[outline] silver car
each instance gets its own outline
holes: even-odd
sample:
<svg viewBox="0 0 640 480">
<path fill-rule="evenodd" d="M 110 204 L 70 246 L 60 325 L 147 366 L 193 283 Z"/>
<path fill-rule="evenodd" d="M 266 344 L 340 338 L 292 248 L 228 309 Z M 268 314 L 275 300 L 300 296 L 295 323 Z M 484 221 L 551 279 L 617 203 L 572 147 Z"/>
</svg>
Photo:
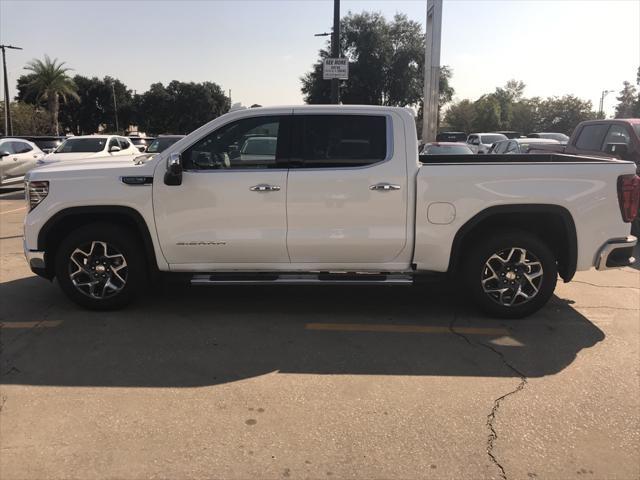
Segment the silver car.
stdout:
<svg viewBox="0 0 640 480">
<path fill-rule="evenodd" d="M 44 152 L 34 143 L 20 138 L 2 138 L 0 141 L 0 186 L 9 185 L 21 183 L 24 179 L 25 174 L 30 170 L 36 166 L 37 162 L 45 156 Z"/>
</svg>

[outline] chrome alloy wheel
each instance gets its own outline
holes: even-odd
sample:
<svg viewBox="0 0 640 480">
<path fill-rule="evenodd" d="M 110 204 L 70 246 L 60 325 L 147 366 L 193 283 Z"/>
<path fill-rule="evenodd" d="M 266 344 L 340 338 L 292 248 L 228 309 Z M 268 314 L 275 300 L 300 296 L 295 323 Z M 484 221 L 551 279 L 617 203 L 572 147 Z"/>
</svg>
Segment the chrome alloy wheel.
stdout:
<svg viewBox="0 0 640 480">
<path fill-rule="evenodd" d="M 125 287 L 128 273 L 128 267 L 125 257 L 117 248 L 102 241 L 94 241 L 76 248 L 71 254 L 69 261 L 69 278 L 76 289 L 87 296 L 96 299 L 104 299 L 115 296 Z"/>
<path fill-rule="evenodd" d="M 539 292 L 543 278 L 543 270 L 541 262 L 535 255 L 523 248 L 514 247 L 499 251 L 490 256 L 486 262 L 482 271 L 481 283 L 483 290 L 492 300 L 501 305 L 508 307 L 519 306 L 532 300 Z"/>
</svg>

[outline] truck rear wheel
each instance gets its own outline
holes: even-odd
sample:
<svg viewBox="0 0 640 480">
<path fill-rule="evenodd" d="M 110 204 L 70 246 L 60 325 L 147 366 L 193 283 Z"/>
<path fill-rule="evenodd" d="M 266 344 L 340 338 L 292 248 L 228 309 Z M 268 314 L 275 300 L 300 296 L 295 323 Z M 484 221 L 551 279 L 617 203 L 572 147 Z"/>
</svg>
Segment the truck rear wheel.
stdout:
<svg viewBox="0 0 640 480">
<path fill-rule="evenodd" d="M 72 232 L 62 241 L 55 258 L 55 273 L 61 288 L 68 297 L 76 303 L 86 308 L 96 310 L 111 310 L 123 307 L 133 300 L 143 284 L 145 278 L 143 257 L 135 237 L 126 229 L 117 225 L 102 223 L 95 223 L 80 228 Z"/>
<path fill-rule="evenodd" d="M 522 318 L 535 312 L 545 305 L 553 294 L 557 281 L 557 269 L 556 260 L 552 252 L 544 242 L 529 232 L 512 229 L 494 231 L 490 236 L 482 237 L 471 250 L 466 259 L 463 275 L 473 301 L 487 314 L 502 318 Z"/>
</svg>

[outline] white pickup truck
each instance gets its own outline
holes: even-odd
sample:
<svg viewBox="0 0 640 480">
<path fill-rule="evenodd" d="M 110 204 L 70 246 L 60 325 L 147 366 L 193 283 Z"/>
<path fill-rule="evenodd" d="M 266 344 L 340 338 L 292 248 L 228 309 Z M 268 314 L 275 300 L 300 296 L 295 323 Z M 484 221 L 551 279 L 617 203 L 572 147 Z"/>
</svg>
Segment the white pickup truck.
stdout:
<svg viewBox="0 0 640 480">
<path fill-rule="evenodd" d="M 558 276 L 569 282 L 576 270 L 613 268 L 632 264 L 636 238 L 630 235 L 630 224 L 638 209 L 640 182 L 632 162 L 562 155 L 480 156 L 428 156 L 419 162 L 414 117 L 407 109 L 366 106 L 303 106 L 238 110 L 215 119 L 155 156 L 126 164 L 121 161 L 61 163 L 32 170 L 25 181 L 30 212 L 25 218 L 24 252 L 33 271 L 48 279 L 56 277 L 63 291 L 78 304 L 93 309 L 110 309 L 126 305 L 152 279 L 172 274 L 198 285 L 238 284 L 404 285 L 440 271 L 460 279 L 462 290 L 490 315 L 519 318 L 540 309 L 553 294 Z"/>
</svg>

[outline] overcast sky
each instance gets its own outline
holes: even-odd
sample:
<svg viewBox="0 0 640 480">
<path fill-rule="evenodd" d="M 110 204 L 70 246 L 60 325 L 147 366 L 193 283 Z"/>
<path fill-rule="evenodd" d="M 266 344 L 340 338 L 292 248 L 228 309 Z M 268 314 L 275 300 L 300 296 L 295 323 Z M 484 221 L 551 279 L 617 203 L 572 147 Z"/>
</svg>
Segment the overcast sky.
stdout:
<svg viewBox="0 0 640 480">
<path fill-rule="evenodd" d="M 140 93 L 155 82 L 182 81 L 214 81 L 227 90 L 232 89 L 233 102 L 268 105 L 302 103 L 299 77 L 310 69 L 326 39 L 312 34 L 331 30 L 332 0 L 176 1 L 55 1 L 0 0 L 0 43 L 22 46 L 24 51 L 9 51 L 7 55 L 10 84 L 12 88 L 28 60 L 48 54 L 63 60 L 78 73 L 87 76 L 115 76 Z M 441 63 L 452 67 L 457 99 L 478 97 L 513 78 L 525 81 L 527 97 L 572 94 L 592 100 L 596 109 L 601 91 L 606 89 L 621 90 L 623 80 L 635 81 L 637 68 L 640 64 L 640 0 L 546 0 L 512 0 L 492 1 L 444 0 Z M 389 18 L 399 11 L 425 26 L 426 0 L 402 1 L 342 0 L 342 12 L 379 11 Z M 610 94 L 605 104 L 609 113 L 615 104 L 615 94 Z"/>
</svg>

